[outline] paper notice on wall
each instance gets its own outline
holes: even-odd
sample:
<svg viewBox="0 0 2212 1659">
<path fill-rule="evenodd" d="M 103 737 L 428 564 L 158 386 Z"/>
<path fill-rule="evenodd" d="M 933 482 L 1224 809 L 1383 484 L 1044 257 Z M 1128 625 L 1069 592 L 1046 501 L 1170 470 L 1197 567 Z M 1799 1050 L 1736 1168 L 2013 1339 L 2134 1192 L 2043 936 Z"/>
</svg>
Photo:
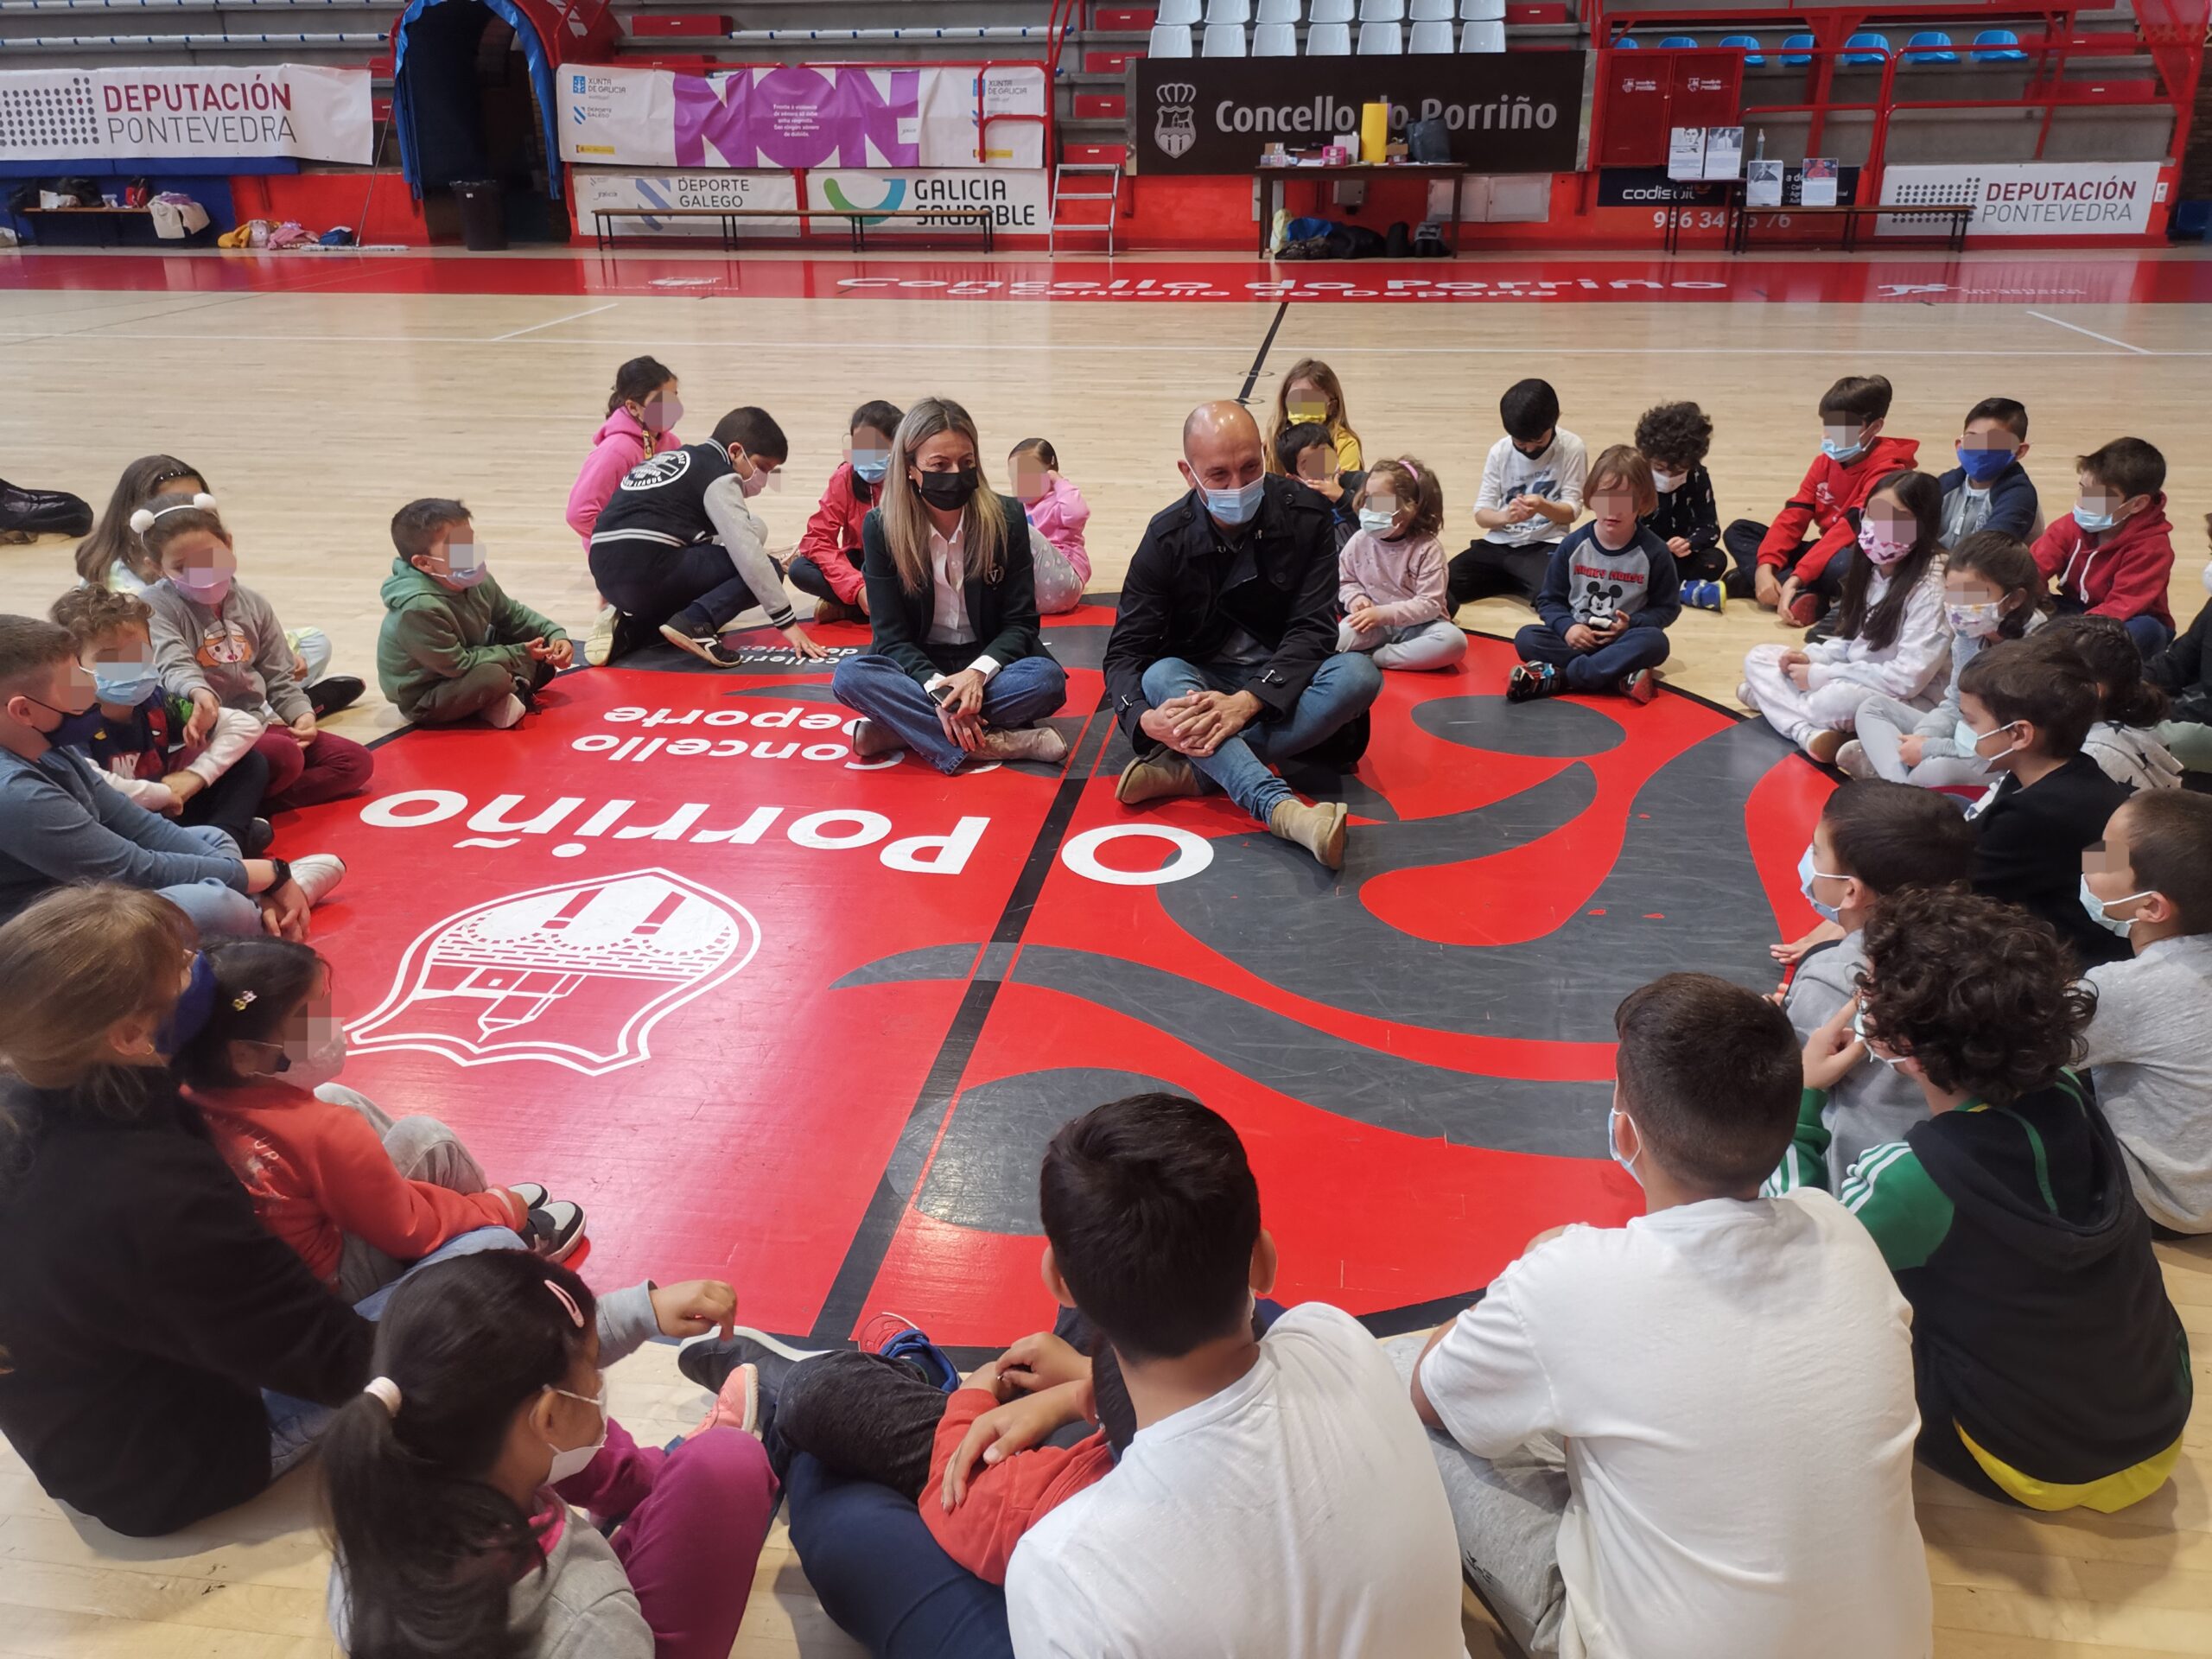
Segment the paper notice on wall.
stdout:
<svg viewBox="0 0 2212 1659">
<path fill-rule="evenodd" d="M 1803 162 L 1800 190 L 1800 206 L 1809 207 L 1837 206 L 1839 162 L 1835 158 L 1807 157 Z"/>
<path fill-rule="evenodd" d="M 1783 200 L 1784 183 L 1784 163 L 1778 160 L 1754 160 L 1747 163 L 1745 203 L 1750 207 L 1779 207 Z"/>
<path fill-rule="evenodd" d="M 1707 180 L 1733 180 L 1740 177 L 1743 162 L 1744 129 L 1738 126 L 1706 128 L 1703 178 Z"/>
<path fill-rule="evenodd" d="M 1701 180 L 1704 176 L 1707 130 L 1700 128 L 1676 127 L 1670 130 L 1668 175 L 1671 180 Z"/>
</svg>

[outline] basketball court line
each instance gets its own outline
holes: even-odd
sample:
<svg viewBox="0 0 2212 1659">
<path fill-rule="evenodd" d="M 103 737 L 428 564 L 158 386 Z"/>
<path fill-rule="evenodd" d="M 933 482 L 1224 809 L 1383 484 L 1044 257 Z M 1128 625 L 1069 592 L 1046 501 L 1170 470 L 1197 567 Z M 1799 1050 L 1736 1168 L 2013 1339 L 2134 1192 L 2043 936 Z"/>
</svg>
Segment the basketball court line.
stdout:
<svg viewBox="0 0 2212 1659">
<path fill-rule="evenodd" d="M 588 309 L 518 329 L 493 338 L 482 343 L 498 344 L 530 335 L 540 330 L 551 328 L 616 308 L 620 301 L 613 301 Z"/>
<path fill-rule="evenodd" d="M 1241 405 L 1248 403 L 1289 308 L 1289 301 L 1281 302 L 1254 359 L 1236 400 Z"/>
<path fill-rule="evenodd" d="M 2146 356 L 2158 354 L 2144 348 L 2033 309 L 2028 309 L 2027 315 L 2118 347 L 2126 352 Z"/>
</svg>

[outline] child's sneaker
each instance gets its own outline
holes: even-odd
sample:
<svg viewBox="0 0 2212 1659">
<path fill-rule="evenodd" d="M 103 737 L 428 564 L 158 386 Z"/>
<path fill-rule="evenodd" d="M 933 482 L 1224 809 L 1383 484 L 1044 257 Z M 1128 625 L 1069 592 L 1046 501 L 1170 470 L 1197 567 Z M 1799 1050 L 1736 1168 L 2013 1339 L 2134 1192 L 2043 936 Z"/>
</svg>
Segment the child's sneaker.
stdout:
<svg viewBox="0 0 2212 1659">
<path fill-rule="evenodd" d="M 263 857 L 275 839 L 273 827 L 266 817 L 257 816 L 250 819 L 242 850 L 244 856 L 252 858 Z"/>
<path fill-rule="evenodd" d="M 1681 583 L 1681 601 L 1690 607 L 1724 614 L 1727 596 L 1722 582 L 1712 580 L 1692 580 Z"/>
<path fill-rule="evenodd" d="M 1646 669 L 1635 671 L 1622 679 L 1618 688 L 1621 695 L 1639 704 L 1648 704 L 1655 699 L 1658 687 L 1657 677 L 1653 671 Z"/>
<path fill-rule="evenodd" d="M 729 669 L 741 665 L 742 659 L 722 643 L 719 634 L 690 635 L 671 624 L 664 624 L 659 630 L 661 636 L 670 643 L 719 669 Z"/>
<path fill-rule="evenodd" d="M 855 1339 L 861 1349 L 907 1363 L 925 1379 L 949 1394 L 957 1389 L 961 1376 L 951 1360 L 918 1327 L 904 1317 L 887 1311 L 877 1313 L 864 1324 Z"/>
<path fill-rule="evenodd" d="M 568 1259 L 582 1242 L 586 1219 L 582 1207 L 569 1200 L 555 1200 L 530 1211 L 522 1234 L 532 1252 L 556 1263 Z"/>
<path fill-rule="evenodd" d="M 717 1427 L 729 1427 L 758 1438 L 761 1433 L 761 1398 L 759 1373 L 754 1366 L 747 1363 L 732 1369 L 723 1381 L 715 1399 L 701 1422 L 683 1437 L 687 1440 L 694 1439 Z"/>
<path fill-rule="evenodd" d="M 293 880 L 311 906 L 320 903 L 341 882 L 346 868 L 342 860 L 333 854 L 306 855 L 289 862 Z"/>
<path fill-rule="evenodd" d="M 615 607 L 605 604 L 600 609 L 584 644 L 583 655 L 586 664 L 592 666 L 603 665 L 613 656 L 617 621 L 620 613 Z"/>
<path fill-rule="evenodd" d="M 1819 619 L 1822 607 L 1821 597 L 1815 592 L 1802 591 L 1792 597 L 1786 609 L 1786 616 L 1791 626 L 1808 628 Z"/>
<path fill-rule="evenodd" d="M 1848 778 L 1863 780 L 1878 779 L 1879 775 L 1871 757 L 1866 754 L 1860 741 L 1854 737 L 1842 745 L 1836 756 L 1834 763 Z"/>
<path fill-rule="evenodd" d="M 1510 672 L 1505 696 L 1510 702 L 1521 702 L 1555 695 L 1560 689 L 1559 671 L 1550 664 L 1522 663 Z"/>
<path fill-rule="evenodd" d="M 511 692 L 499 702 L 484 711 L 484 718 L 488 725 L 499 729 L 512 729 L 521 722 L 529 710 L 518 696 Z"/>
<path fill-rule="evenodd" d="M 680 1344 L 677 1361 L 679 1371 L 690 1380 L 709 1390 L 719 1390 L 735 1370 L 741 1367 L 754 1371 L 760 1394 L 771 1402 L 778 1398 L 791 1371 L 799 1363 L 836 1350 L 801 1347 L 752 1327 L 735 1325 L 728 1338 L 712 1331 Z"/>
<path fill-rule="evenodd" d="M 1825 728 L 1809 734 L 1804 744 L 1807 753 L 1823 766 L 1834 765 L 1849 734 L 1840 730 Z"/>
</svg>

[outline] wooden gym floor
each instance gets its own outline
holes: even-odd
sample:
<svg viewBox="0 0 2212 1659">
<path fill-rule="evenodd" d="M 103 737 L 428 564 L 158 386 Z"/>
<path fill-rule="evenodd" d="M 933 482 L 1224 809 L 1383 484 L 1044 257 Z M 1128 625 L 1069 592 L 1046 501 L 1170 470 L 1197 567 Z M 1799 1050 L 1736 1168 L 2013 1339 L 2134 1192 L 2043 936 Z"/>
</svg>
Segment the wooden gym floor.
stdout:
<svg viewBox="0 0 2212 1659">
<path fill-rule="evenodd" d="M 683 377 L 688 438 L 741 402 L 772 409 L 792 439 L 787 485 L 754 502 L 781 545 L 794 541 L 861 399 L 950 394 L 975 412 L 995 477 L 1014 442 L 1047 435 L 1093 505 L 1094 588 L 1113 589 L 1148 515 L 1176 494 L 1177 429 L 1192 403 L 1243 390 L 1263 405 L 1292 361 L 1317 354 L 1337 367 L 1369 454 L 1414 454 L 1445 480 L 1449 544 L 1460 543 L 1503 385 L 1540 373 L 1559 387 L 1566 424 L 1596 448 L 1630 438 L 1637 412 L 1663 398 L 1695 397 L 1717 422 L 1712 466 L 1724 516 L 1768 516 L 1798 480 L 1818 437 L 1813 401 L 1840 374 L 1884 372 L 1897 385 L 1890 431 L 1921 439 L 1923 466 L 1939 471 L 1966 406 L 1986 394 L 2020 397 L 2033 416 L 2031 467 L 2053 515 L 2070 502 L 2071 457 L 2126 432 L 2164 449 L 2179 554 L 2171 602 L 2181 621 L 2196 613 L 2212 468 L 2199 423 L 2212 311 L 2162 296 L 2192 293 L 2200 266 L 2149 303 L 1991 299 L 1994 286 L 2031 288 L 2040 262 L 2025 255 L 1952 261 L 1936 294 L 1724 304 L 1556 295 L 1540 307 L 1293 302 L 1280 318 L 1274 296 L 1119 306 L 976 302 L 812 285 L 802 261 L 750 260 L 785 297 L 698 297 L 682 255 L 654 255 L 660 286 L 542 279 L 531 261 L 413 261 L 406 281 L 384 281 L 373 257 L 300 261 L 251 289 L 209 280 L 217 259 L 16 256 L 0 261 L 0 343 L 12 395 L 0 407 L 0 476 L 104 502 L 124 460 L 167 450 L 202 468 L 237 533 L 242 574 L 291 624 L 323 626 L 337 644 L 336 670 L 371 678 L 391 512 L 419 494 L 461 496 L 507 589 L 581 632 L 593 594 L 562 510 L 618 360 L 650 351 Z M 295 1477 L 252 1506 L 174 1539 L 136 1544 L 73 1522 L 0 1451 L 0 1654 L 276 1659 L 330 1653 L 309 1478 Z M 2212 1432 L 2198 1421 L 2173 1484 L 2124 1516 L 2044 1517 L 2001 1510 L 1923 1474 L 1920 1512 L 1936 1586 L 1939 1655 L 2104 1658 L 2212 1651 Z M 811 1599 L 779 1527 L 764 1557 L 740 1656 L 851 1654 Z M 1673 683 L 1728 703 L 1745 647 L 1782 635 L 1747 605 L 1720 617 L 1689 612 L 1674 631 Z M 683 1433 L 702 1402 L 658 1346 L 610 1374 L 616 1410 L 642 1436 Z M 2212 1369 L 2212 1245 L 2160 1246 L 2171 1293 L 2198 1347 L 2201 1389 Z M 38 613 L 72 578 L 66 543 L 0 549 L 0 608 Z M 2152 292 L 2132 279 L 2170 263 L 2073 255 L 2062 261 L 2084 293 Z M 984 265 L 891 258 L 836 267 L 878 281 L 971 276 Z M 334 727 L 365 740 L 398 724 L 374 690 Z M 1462 613 L 1466 626 L 1510 632 L 1528 613 L 1496 601 Z M 1665 270 L 1650 262 L 1550 261 L 1554 273 Z M 1117 276 L 1205 268 L 1124 259 Z M 1474 1652 L 1497 1650 L 1476 1620 Z"/>
</svg>

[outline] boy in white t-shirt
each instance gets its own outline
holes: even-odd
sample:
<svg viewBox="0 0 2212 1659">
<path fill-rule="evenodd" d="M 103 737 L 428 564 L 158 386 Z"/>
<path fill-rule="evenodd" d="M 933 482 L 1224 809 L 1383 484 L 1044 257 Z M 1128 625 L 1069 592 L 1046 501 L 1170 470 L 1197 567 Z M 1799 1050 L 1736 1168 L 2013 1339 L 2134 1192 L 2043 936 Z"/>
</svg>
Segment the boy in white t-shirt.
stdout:
<svg viewBox="0 0 2212 1659">
<path fill-rule="evenodd" d="M 1758 1185 L 1790 1141 L 1805 1065 L 1788 1018 L 1768 1000 L 1712 976 L 1674 973 L 1630 995 L 1617 1012 L 1617 1082 L 1606 1147 L 1645 1190 L 1646 1214 L 1618 1229 L 1573 1226 L 1540 1239 L 1412 1362 L 1412 1338 L 1397 1352 L 1421 1417 L 1452 1437 L 1433 1439 L 1470 1576 L 1508 1628 L 1533 1651 L 1591 1659 L 1919 1659 L 1931 1652 L 1931 1595 L 1910 1489 L 1916 1412 L 1908 1307 L 1863 1226 L 1819 1192 L 1761 1199 Z"/>
<path fill-rule="evenodd" d="M 1017 1659 L 1198 1655 L 1230 1659 L 1464 1659 L 1452 1521 L 1427 1440 L 1384 1351 L 1350 1315 L 1318 1302 L 1292 1309 L 1255 1339 L 1253 1301 L 1273 1287 L 1277 1257 L 1241 1141 L 1224 1118 L 1185 1097 L 1147 1094 L 1103 1105 L 1062 1128 L 1047 1150 L 1039 1184 L 1046 1285 L 1062 1303 L 1077 1307 L 1110 1343 L 1138 1427 L 1115 1469 L 1040 1519 L 1014 1548 L 1004 1585 L 1009 1627 Z"/>
<path fill-rule="evenodd" d="M 1505 434 L 1488 453 L 1473 515 L 1484 534 L 1450 562 L 1447 604 L 1451 610 L 1475 599 L 1500 594 L 1533 603 L 1545 580 L 1551 553 L 1581 512 L 1588 456 L 1583 440 L 1560 426 L 1557 393 L 1547 381 L 1531 378 L 1517 382 L 1503 393 L 1500 407 Z"/>
</svg>

